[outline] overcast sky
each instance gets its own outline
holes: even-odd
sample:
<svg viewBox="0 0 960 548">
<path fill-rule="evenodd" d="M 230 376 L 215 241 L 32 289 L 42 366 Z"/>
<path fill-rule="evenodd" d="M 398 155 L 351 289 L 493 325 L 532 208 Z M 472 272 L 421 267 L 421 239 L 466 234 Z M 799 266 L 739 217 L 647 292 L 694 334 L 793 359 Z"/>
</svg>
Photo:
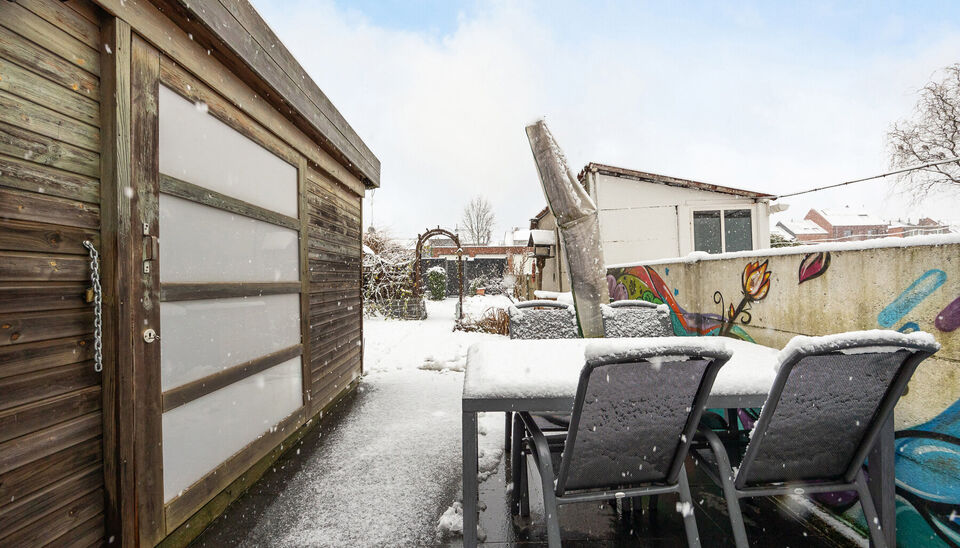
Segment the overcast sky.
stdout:
<svg viewBox="0 0 960 548">
<path fill-rule="evenodd" d="M 524 132 L 525 124 L 544 116 L 574 167 L 591 161 L 775 194 L 779 194 L 884 172 L 889 167 L 885 135 L 891 123 L 912 114 L 919 89 L 940 67 L 960 61 L 960 2 L 781 2 L 778 7 L 766 2 L 532 2 L 425 0 L 360 0 L 322 1 L 254 0 L 255 7 L 382 162 L 382 187 L 365 198 L 364 224 L 390 228 L 396 236 L 411 237 L 428 226 L 454 227 L 471 195 L 482 194 L 494 205 L 498 223 L 497 239 L 512 226 L 524 227 L 545 203 Z M 860 206 L 887 218 L 924 215 L 960 221 L 960 195 L 932 200 L 919 208 L 910 208 L 883 183 L 872 182 L 785 200 L 791 206 L 784 217 L 801 219 L 810 207 Z"/>
</svg>

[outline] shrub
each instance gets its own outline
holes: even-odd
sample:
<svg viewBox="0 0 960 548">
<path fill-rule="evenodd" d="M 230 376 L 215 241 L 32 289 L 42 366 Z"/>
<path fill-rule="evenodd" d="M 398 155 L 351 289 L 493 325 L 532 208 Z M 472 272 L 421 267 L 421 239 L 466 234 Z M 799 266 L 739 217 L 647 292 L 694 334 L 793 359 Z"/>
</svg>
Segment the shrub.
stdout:
<svg viewBox="0 0 960 548">
<path fill-rule="evenodd" d="M 478 289 L 484 289 L 486 294 L 491 295 L 499 294 L 503 292 L 503 280 L 499 278 L 493 278 L 486 275 L 480 275 L 470 280 L 469 290 L 469 294 L 472 295 L 476 294 Z"/>
<path fill-rule="evenodd" d="M 470 332 L 480 332 L 504 335 L 509 335 L 509 315 L 505 309 L 491 307 L 486 310 L 481 318 L 477 319 L 467 316 L 455 323 L 455 330 Z"/>
<path fill-rule="evenodd" d="M 427 272 L 427 287 L 431 300 L 443 300 L 446 296 L 446 286 L 447 288 L 446 270 L 441 266 L 437 266 L 430 268 Z"/>
</svg>

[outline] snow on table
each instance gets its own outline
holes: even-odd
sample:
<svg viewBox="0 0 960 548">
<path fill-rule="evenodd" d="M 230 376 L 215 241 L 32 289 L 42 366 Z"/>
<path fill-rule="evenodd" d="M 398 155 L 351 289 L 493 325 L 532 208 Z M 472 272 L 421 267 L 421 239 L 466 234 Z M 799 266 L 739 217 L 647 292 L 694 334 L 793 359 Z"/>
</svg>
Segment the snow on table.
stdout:
<svg viewBox="0 0 960 548">
<path fill-rule="evenodd" d="M 574 397 L 581 372 L 588 355 L 592 356 L 600 352 L 622 352 L 629 346 L 651 348 L 675 345 L 705 344 L 715 348 L 725 348 L 732 351 L 732 357 L 720 370 L 711 393 L 715 395 L 755 395 L 768 393 L 774 381 L 779 350 L 739 340 L 724 338 L 659 337 L 631 339 L 571 339 L 486 341 L 473 344 L 468 351 L 463 394 L 463 399 L 517 399 Z"/>
</svg>

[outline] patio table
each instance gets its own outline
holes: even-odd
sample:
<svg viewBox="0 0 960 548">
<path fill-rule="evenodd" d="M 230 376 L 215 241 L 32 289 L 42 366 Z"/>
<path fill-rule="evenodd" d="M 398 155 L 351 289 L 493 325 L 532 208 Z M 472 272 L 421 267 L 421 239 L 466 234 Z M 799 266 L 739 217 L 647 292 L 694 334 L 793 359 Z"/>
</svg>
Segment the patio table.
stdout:
<svg viewBox="0 0 960 548">
<path fill-rule="evenodd" d="M 602 344 L 603 339 L 552 339 L 535 340 L 486 341 L 474 344 L 469 350 L 466 363 L 462 401 L 463 517 L 464 547 L 471 548 L 477 546 L 478 500 L 478 460 L 477 417 L 479 412 L 534 412 L 569 413 L 572 409 L 581 370 L 585 363 L 585 352 L 589 345 Z M 763 406 L 776 375 L 774 368 L 780 350 L 734 339 L 724 340 L 733 355 L 718 374 L 707 402 L 707 408 L 756 408 Z M 894 466 L 894 432 L 891 418 L 885 425 L 869 458 L 869 484 L 881 521 L 881 525 L 890 546 L 895 546 Z"/>
</svg>

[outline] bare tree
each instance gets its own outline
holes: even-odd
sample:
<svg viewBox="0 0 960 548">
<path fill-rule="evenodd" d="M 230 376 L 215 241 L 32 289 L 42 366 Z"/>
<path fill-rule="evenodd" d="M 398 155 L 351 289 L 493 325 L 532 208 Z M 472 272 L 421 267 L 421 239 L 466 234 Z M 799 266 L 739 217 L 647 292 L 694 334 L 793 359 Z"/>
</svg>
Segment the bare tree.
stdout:
<svg viewBox="0 0 960 548">
<path fill-rule="evenodd" d="M 891 151 L 891 162 L 894 167 L 905 167 L 953 158 L 960 156 L 960 63 L 946 67 L 919 91 L 920 97 L 916 106 L 916 112 L 914 118 L 897 122 L 888 133 L 888 141 Z M 899 176 L 898 183 L 901 190 L 916 202 L 938 191 L 960 192 L 960 162 L 950 162 L 907 172 Z"/>
<path fill-rule="evenodd" d="M 495 217 L 490 204 L 483 196 L 475 196 L 464 209 L 462 220 L 467 236 L 471 243 L 485 245 L 490 243 L 495 221 Z"/>
</svg>

